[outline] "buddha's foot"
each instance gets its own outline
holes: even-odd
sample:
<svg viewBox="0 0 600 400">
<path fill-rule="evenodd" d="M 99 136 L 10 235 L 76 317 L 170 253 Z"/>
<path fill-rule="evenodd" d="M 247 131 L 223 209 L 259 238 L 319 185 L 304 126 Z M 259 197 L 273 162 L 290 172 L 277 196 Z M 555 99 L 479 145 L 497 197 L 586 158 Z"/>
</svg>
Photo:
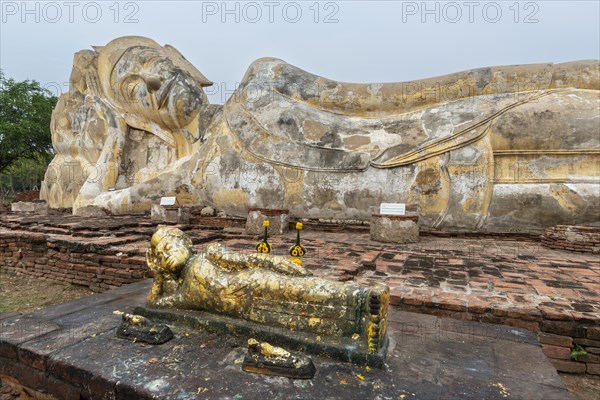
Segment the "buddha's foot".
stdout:
<svg viewBox="0 0 600 400">
<path fill-rule="evenodd" d="M 377 284 L 368 290 L 367 299 L 366 310 L 368 318 L 367 327 L 367 331 L 368 349 L 369 353 L 373 353 L 377 352 L 384 342 L 387 325 L 387 316 L 389 301 L 389 287 L 382 284 Z"/>
</svg>

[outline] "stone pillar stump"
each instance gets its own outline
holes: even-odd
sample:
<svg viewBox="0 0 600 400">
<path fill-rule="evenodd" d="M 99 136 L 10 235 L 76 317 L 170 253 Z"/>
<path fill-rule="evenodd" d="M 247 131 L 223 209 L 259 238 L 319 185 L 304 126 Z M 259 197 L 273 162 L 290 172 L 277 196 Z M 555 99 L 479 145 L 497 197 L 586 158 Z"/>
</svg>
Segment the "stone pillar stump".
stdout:
<svg viewBox="0 0 600 400">
<path fill-rule="evenodd" d="M 84 217 L 86 218 L 95 217 L 105 218 L 109 214 L 107 209 L 106 210 L 101 207 L 95 206 L 87 206 L 73 209 L 73 215 Z"/>
<path fill-rule="evenodd" d="M 182 207 L 177 205 L 167 206 L 163 206 L 155 204 L 151 209 L 151 220 L 156 221 L 169 223 L 176 224 L 185 224 L 189 223 L 191 213 L 189 207 Z"/>
<path fill-rule="evenodd" d="M 48 214 L 49 208 L 47 203 L 43 201 L 27 202 L 23 202 L 15 202 L 11 203 L 11 211 L 14 212 L 33 213 L 40 214 L 44 214 L 42 215 Z"/>
<path fill-rule="evenodd" d="M 249 208 L 245 228 L 246 235 L 261 235 L 264 233 L 263 220 L 269 220 L 269 226 L 268 228 L 269 236 L 276 235 L 281 235 L 289 230 L 289 210 L 283 209 Z"/>
<path fill-rule="evenodd" d="M 413 243 L 419 241 L 419 235 L 418 216 L 406 215 L 391 215 L 373 214 L 370 226 L 370 236 L 372 240 L 380 242 L 397 243 Z"/>
</svg>

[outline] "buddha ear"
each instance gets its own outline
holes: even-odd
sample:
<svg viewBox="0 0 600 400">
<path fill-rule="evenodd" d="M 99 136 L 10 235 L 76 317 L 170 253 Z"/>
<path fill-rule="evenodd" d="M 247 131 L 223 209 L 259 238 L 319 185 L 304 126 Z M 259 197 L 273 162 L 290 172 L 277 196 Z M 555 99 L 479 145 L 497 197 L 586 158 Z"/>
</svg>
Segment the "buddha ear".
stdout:
<svg viewBox="0 0 600 400">
<path fill-rule="evenodd" d="M 213 85 L 213 82 L 209 80 L 195 67 L 175 48 L 170 45 L 166 44 L 163 47 L 166 52 L 171 58 L 175 65 L 190 73 L 197 82 L 201 87 L 208 87 Z"/>
</svg>

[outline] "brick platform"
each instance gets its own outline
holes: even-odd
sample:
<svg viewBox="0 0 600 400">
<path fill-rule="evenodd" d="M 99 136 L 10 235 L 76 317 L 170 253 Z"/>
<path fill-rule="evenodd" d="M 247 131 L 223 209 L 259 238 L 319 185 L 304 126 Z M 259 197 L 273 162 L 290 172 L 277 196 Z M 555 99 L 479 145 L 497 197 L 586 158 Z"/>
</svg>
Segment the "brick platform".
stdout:
<svg viewBox="0 0 600 400">
<path fill-rule="evenodd" d="M 540 242 L 522 237 L 517 240 L 488 238 L 449 238 L 434 236 L 430 231 L 418 243 L 401 245 L 376 243 L 370 240 L 367 228 L 333 232 L 318 231 L 318 224 L 305 224 L 301 241 L 308 251 L 303 265 L 318 275 L 340 281 L 355 280 L 364 286 L 383 281 L 391 287 L 391 303 L 403 310 L 459 319 L 502 324 L 538 332 L 545 351 L 560 371 L 600 375 L 600 277 L 600 261 L 597 255 L 546 249 Z M 26 217 L 14 214 L 5 214 L 0 217 L 0 270 L 10 270 L 85 285 L 99 291 L 140 279 L 145 274 L 144 253 L 155 226 L 148 217 L 112 217 L 108 219 L 79 218 L 67 215 L 57 215 Z M 195 217 L 192 224 L 183 226 L 200 248 L 204 242 L 222 239 L 235 250 L 253 252 L 257 239 L 244 233 L 243 220 L 209 217 L 205 218 Z M 271 239 L 275 254 L 286 255 L 295 238 L 293 231 Z M 570 354 L 576 344 L 589 352 L 572 361 Z"/>
<path fill-rule="evenodd" d="M 304 230 L 303 242 L 308 254 L 303 258 L 304 266 L 317 275 L 340 281 L 354 280 L 366 286 L 382 281 L 391 287 L 391 303 L 403 310 L 459 319 L 507 325 L 549 335 L 561 341 L 556 352 L 551 348 L 544 350 L 559 371 L 598 374 L 599 359 L 591 354 L 597 354 L 600 343 L 600 261 L 597 256 L 561 251 L 548 250 L 535 241 L 486 239 L 452 239 L 429 236 L 421 238 L 420 243 L 400 245 L 385 244 L 369 241 L 369 233 L 326 233 Z M 275 254 L 285 255 L 294 235 L 272 239 Z M 226 240 L 226 244 L 239 251 L 248 250 L 254 241 L 240 237 Z M 576 344 L 587 350 L 589 355 L 570 360 L 571 351 Z M 539 337 L 544 345 L 549 336 Z"/>
</svg>

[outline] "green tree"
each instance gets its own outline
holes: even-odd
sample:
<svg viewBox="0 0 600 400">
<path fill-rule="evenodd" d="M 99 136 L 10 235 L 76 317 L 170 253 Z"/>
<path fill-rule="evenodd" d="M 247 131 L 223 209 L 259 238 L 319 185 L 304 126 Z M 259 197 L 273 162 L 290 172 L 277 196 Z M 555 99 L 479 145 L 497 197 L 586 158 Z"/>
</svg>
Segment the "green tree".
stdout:
<svg viewBox="0 0 600 400">
<path fill-rule="evenodd" d="M 29 80 L 18 82 L 12 79 L 6 79 L 0 69 L 0 173 L 21 160 L 48 160 L 52 152 L 50 126 L 51 114 L 57 100 L 48 90 L 44 88 L 36 81 Z"/>
</svg>

